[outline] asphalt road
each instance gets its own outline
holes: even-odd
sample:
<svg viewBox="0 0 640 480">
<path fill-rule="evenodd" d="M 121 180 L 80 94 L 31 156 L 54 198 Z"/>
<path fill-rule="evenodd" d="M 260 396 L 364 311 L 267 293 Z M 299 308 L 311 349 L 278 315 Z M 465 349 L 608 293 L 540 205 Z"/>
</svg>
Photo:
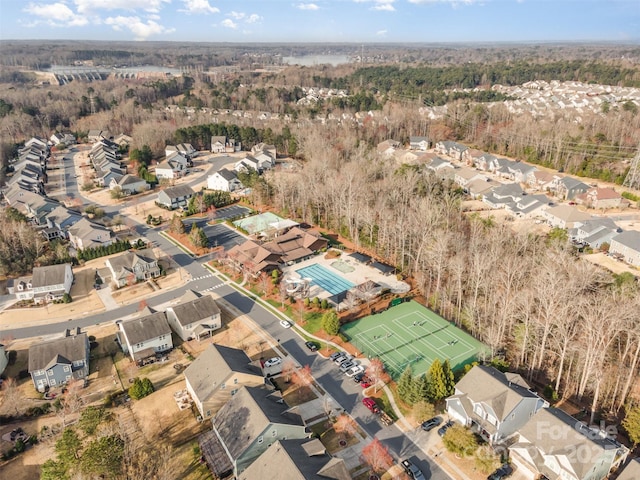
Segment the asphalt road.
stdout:
<svg viewBox="0 0 640 480">
<path fill-rule="evenodd" d="M 285 329 L 279 323 L 279 318 L 259 304 L 226 284 L 203 267 L 204 260 L 195 260 L 159 234 L 159 231 L 142 224 L 136 223 L 137 233 L 145 237 L 169 256 L 194 279 L 183 286 L 146 299 L 149 307 L 178 299 L 188 289 L 199 291 L 215 288 L 216 292 L 241 312 L 250 316 L 252 320 L 279 342 L 300 365 L 310 365 L 314 377 L 319 385 L 336 400 L 338 404 L 354 417 L 361 427 L 370 435 L 379 438 L 389 449 L 396 460 L 411 458 L 433 480 L 445 480 L 451 478 L 428 458 L 413 441 L 422 442 L 428 433 L 424 432 L 410 432 L 407 436 L 394 425 L 384 427 L 373 414 L 362 405 L 362 388 L 340 372 L 331 361 L 307 350 L 302 339 L 291 329 Z M 114 322 L 137 311 L 136 303 L 94 315 L 88 315 L 60 323 L 6 330 L 2 333 L 19 339 L 60 333 L 64 328 L 86 327 L 103 323 Z M 73 185 L 67 185 L 68 193 L 73 192 Z"/>
</svg>

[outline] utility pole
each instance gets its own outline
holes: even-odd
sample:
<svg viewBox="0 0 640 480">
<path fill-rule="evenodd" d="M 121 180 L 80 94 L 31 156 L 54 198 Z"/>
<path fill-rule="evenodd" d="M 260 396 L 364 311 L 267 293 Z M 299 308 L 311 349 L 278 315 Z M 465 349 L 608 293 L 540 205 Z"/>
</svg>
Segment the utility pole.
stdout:
<svg viewBox="0 0 640 480">
<path fill-rule="evenodd" d="M 637 189 L 640 185 L 640 145 L 639 143 L 637 153 L 631 161 L 629 172 L 627 174 L 623 183 L 623 187 L 625 187 L 633 189 Z"/>
</svg>

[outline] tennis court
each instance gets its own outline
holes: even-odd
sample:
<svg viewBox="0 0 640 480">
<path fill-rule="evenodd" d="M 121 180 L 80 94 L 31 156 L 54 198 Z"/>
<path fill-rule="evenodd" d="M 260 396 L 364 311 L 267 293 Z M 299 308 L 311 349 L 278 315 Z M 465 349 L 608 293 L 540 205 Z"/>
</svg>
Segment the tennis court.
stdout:
<svg viewBox="0 0 640 480">
<path fill-rule="evenodd" d="M 378 357 L 383 361 L 388 372 L 397 380 L 408 364 L 414 375 L 420 375 L 427 372 L 436 357 L 443 361 L 449 359 L 452 369 L 460 369 L 466 364 L 489 355 L 488 347 L 430 310 L 414 301 L 410 301 L 387 309 L 387 310 L 344 325 L 342 331 L 353 345 L 369 358 Z"/>
<path fill-rule="evenodd" d="M 333 295 L 337 295 L 354 287 L 355 285 L 337 274 L 318 264 L 313 264 L 295 271 L 303 278 L 311 278 L 311 285 L 316 285 L 325 290 Z"/>
</svg>

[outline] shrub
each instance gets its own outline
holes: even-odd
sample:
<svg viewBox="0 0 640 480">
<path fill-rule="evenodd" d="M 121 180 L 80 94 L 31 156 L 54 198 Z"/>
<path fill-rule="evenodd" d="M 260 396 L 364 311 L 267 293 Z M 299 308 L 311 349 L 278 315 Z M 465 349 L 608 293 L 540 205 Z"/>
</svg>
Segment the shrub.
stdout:
<svg viewBox="0 0 640 480">
<path fill-rule="evenodd" d="M 461 425 L 457 424 L 448 429 L 443 438 L 443 442 L 447 450 L 455 454 L 466 456 L 472 455 L 477 450 L 477 441 L 473 433 Z"/>
<path fill-rule="evenodd" d="M 132 386 L 128 389 L 128 393 L 130 397 L 136 400 L 143 398 L 149 395 L 154 392 L 154 388 L 152 382 L 147 378 L 139 379 L 141 378 L 136 378 Z"/>
<path fill-rule="evenodd" d="M 66 303 L 70 303 L 72 302 L 72 298 L 69 293 L 65 293 L 63 296 L 62 302 L 66 304 Z"/>
<path fill-rule="evenodd" d="M 322 301 L 320 303 L 320 307 L 323 309 L 327 309 L 328 307 L 328 301 L 326 299 L 322 299 Z"/>
<path fill-rule="evenodd" d="M 543 391 L 543 395 L 548 399 L 554 402 L 558 401 L 559 398 L 558 394 L 555 390 L 552 385 L 548 384 L 550 385 L 545 386 L 545 387 Z"/>
</svg>

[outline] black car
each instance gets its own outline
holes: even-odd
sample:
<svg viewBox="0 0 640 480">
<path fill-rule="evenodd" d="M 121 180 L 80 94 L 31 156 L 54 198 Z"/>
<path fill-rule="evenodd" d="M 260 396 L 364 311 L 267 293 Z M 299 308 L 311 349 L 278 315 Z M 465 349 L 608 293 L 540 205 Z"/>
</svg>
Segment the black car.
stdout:
<svg viewBox="0 0 640 480">
<path fill-rule="evenodd" d="M 425 477 L 422 471 L 414 464 L 408 459 L 400 461 L 402 466 L 409 477 L 415 480 L 425 480 Z"/>
<path fill-rule="evenodd" d="M 438 435 L 442 437 L 444 436 L 447 430 L 453 426 L 453 422 L 452 421 L 448 421 L 448 422 L 438 429 Z"/>
<path fill-rule="evenodd" d="M 508 478 L 513 472 L 513 468 L 508 464 L 504 464 L 499 468 L 492 473 L 487 477 L 487 480 L 502 480 Z"/>
<path fill-rule="evenodd" d="M 310 341 L 306 341 L 308 342 L 305 342 L 305 346 L 312 352 L 318 351 L 317 350 L 318 348 L 316 344 Z"/>
<path fill-rule="evenodd" d="M 442 418 L 437 416 L 427 420 L 421 424 L 421 428 L 425 431 L 429 431 L 431 430 L 442 423 Z"/>
<path fill-rule="evenodd" d="M 365 377 L 365 373 L 363 372 L 359 372 L 361 373 L 356 374 L 352 377 L 355 383 L 360 383 L 363 378 Z"/>
</svg>

